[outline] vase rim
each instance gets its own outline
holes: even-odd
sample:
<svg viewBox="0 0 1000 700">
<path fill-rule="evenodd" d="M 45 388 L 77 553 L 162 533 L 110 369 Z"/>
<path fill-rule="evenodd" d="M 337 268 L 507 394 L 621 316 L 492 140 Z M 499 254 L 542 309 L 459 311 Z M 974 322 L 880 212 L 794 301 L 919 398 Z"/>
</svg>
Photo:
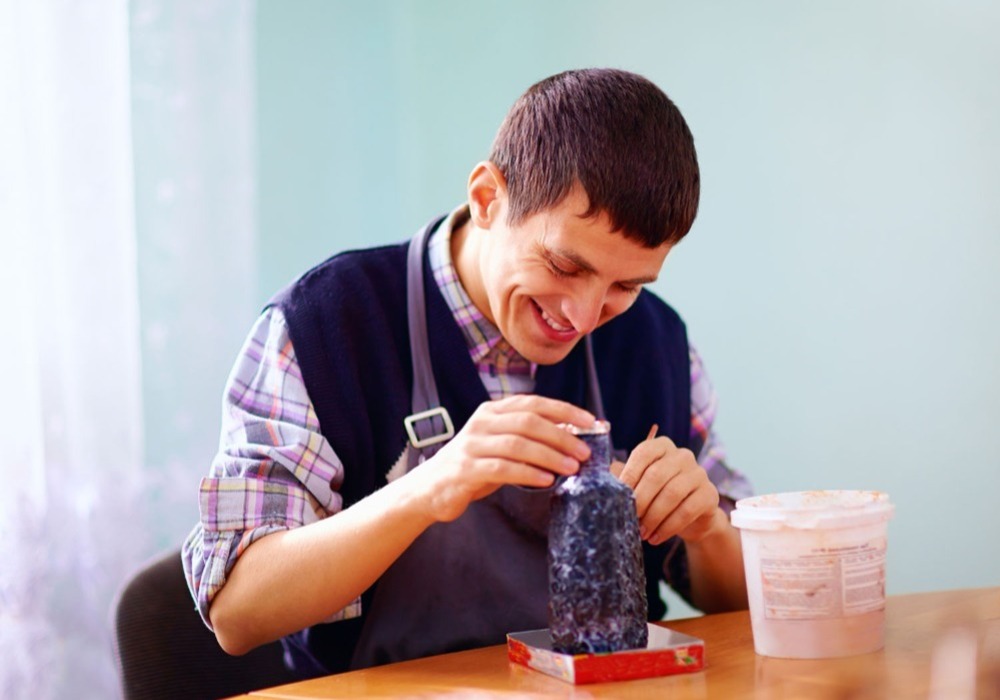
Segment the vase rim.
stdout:
<svg viewBox="0 0 1000 700">
<path fill-rule="evenodd" d="M 559 424 L 560 427 L 575 435 L 584 435 L 607 434 L 610 432 L 610 423 L 605 420 L 595 420 L 592 426 L 583 428 L 572 424 Z"/>
</svg>

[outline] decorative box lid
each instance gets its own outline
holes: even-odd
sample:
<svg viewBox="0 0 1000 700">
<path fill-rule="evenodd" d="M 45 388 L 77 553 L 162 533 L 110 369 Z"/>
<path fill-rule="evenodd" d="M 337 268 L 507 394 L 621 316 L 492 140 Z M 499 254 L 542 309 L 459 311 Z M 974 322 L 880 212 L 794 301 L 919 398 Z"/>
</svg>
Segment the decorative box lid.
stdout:
<svg viewBox="0 0 1000 700">
<path fill-rule="evenodd" d="M 507 637 L 508 657 L 510 661 L 574 684 L 581 684 L 647 678 L 700 671 L 704 668 L 705 653 L 703 640 L 657 625 L 649 624 L 649 639 L 647 647 L 610 653 L 571 655 L 553 651 L 551 637 L 548 629 L 509 633 Z"/>
</svg>

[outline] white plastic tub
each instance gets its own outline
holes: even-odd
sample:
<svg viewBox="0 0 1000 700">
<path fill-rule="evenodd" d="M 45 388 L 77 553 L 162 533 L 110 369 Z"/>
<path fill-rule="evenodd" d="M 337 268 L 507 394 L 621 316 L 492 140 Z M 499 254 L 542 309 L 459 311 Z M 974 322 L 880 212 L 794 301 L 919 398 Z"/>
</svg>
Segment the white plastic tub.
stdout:
<svg viewBox="0 0 1000 700">
<path fill-rule="evenodd" d="M 740 528 L 755 650 L 760 655 L 785 658 L 823 658 L 847 656 L 875 651 L 884 647 L 885 571 L 887 524 L 895 509 L 884 493 L 872 491 L 808 491 L 765 495 L 739 500 L 731 516 L 733 526 Z"/>
</svg>

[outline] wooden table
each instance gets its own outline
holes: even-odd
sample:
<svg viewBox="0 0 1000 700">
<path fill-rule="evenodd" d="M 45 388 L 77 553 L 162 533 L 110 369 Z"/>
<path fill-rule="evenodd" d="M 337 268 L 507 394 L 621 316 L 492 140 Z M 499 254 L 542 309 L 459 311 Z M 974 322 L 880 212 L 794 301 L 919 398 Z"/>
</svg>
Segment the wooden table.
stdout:
<svg viewBox="0 0 1000 700">
<path fill-rule="evenodd" d="M 270 698 L 412 697 L 485 698 L 590 697 L 684 699 L 692 698 L 763 699 L 809 698 L 851 700 L 882 698 L 983 699 L 1000 700 L 1000 587 L 894 596 L 887 599 L 887 633 L 884 651 L 841 659 L 791 660 L 762 657 L 754 653 L 748 612 L 726 613 L 664 623 L 673 629 L 702 638 L 706 645 L 707 669 L 694 674 L 612 683 L 574 686 L 506 661 L 506 646 L 487 647 L 325 677 L 259 691 L 240 697 L 251 700 Z M 962 659 L 969 660 L 971 653 L 978 653 L 978 693 L 963 693 Z M 932 657 L 938 665 L 945 660 L 945 671 L 931 673 Z M 957 647 L 958 663 L 946 660 Z"/>
</svg>

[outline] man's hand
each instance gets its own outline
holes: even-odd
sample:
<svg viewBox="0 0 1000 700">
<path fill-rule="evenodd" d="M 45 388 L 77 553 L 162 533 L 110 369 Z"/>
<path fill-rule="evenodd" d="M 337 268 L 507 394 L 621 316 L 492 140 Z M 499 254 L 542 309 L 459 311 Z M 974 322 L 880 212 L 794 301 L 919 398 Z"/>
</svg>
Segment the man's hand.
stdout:
<svg viewBox="0 0 1000 700">
<path fill-rule="evenodd" d="M 718 507 L 719 495 L 704 469 L 698 465 L 694 455 L 690 450 L 676 447 L 668 437 L 659 437 L 643 441 L 632 451 L 627 463 L 615 462 L 612 466 L 612 473 L 634 490 L 642 538 L 657 546 L 677 533 L 688 543 L 698 542 L 720 525 L 719 515 L 726 519 Z"/>
<path fill-rule="evenodd" d="M 553 484 L 556 476 L 577 473 L 580 461 L 590 456 L 587 444 L 557 424 L 571 423 L 581 427 L 590 427 L 596 418 L 589 412 L 565 402 L 534 395 L 518 395 L 481 404 L 465 425 L 449 443 L 418 469 L 414 469 L 407 477 L 422 483 L 432 520 L 449 521 L 460 516 L 472 501 L 481 499 L 507 483 L 531 487 L 547 487 Z"/>
<path fill-rule="evenodd" d="M 625 464 L 618 462 L 612 465 L 612 473 L 634 490 L 642 537 L 657 546 L 676 534 L 685 541 L 690 577 L 691 603 L 707 613 L 747 608 L 747 596 L 739 534 L 729 523 L 727 516 L 719 506 L 719 493 L 690 450 L 677 448 L 667 437 L 646 439 L 636 447 Z"/>
</svg>

